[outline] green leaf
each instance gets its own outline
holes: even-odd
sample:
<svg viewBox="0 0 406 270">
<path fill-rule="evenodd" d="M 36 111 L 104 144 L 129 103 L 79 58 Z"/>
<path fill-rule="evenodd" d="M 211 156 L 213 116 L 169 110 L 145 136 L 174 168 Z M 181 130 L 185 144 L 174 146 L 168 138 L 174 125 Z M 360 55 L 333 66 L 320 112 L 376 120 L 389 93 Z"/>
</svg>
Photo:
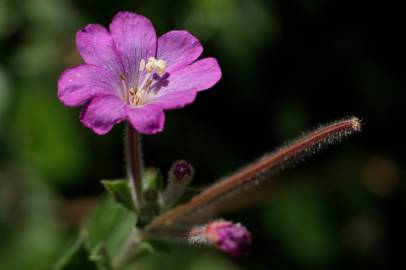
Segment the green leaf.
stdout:
<svg viewBox="0 0 406 270">
<path fill-rule="evenodd" d="M 78 239 L 71 249 L 58 261 L 53 270 L 87 269 L 92 270 L 113 270 L 112 262 L 119 254 L 135 228 L 136 216 L 133 212 L 128 210 L 115 201 L 110 196 L 105 196 L 99 200 L 98 205 L 85 222 L 83 230 Z"/>
<path fill-rule="evenodd" d="M 145 241 L 142 241 L 137 247 L 134 253 L 134 255 L 132 259 L 132 261 L 134 261 L 136 260 L 144 257 L 155 252 L 156 250 L 153 245 L 149 242 Z"/>
<path fill-rule="evenodd" d="M 149 240 L 148 243 L 150 246 L 151 253 L 156 251 L 164 253 L 168 253 L 171 251 L 171 247 L 172 247 L 168 242 L 158 241 L 153 240 Z M 144 243 L 146 243 L 145 241 Z"/>
<path fill-rule="evenodd" d="M 148 240 L 150 241 L 143 241 L 139 243 L 135 249 L 131 258 L 128 263 L 130 264 L 137 261 L 149 256 L 149 255 L 153 254 L 157 252 L 164 253 L 168 254 L 171 250 L 171 248 L 170 244 L 163 242 L 156 241 L 152 241 Z"/>
<path fill-rule="evenodd" d="M 78 238 L 74 244 L 66 253 L 55 265 L 52 269 L 55 270 L 71 270 L 82 269 L 96 270 L 97 268 L 95 264 L 88 260 L 88 252 L 85 247 L 85 237 L 82 233 Z"/>
<path fill-rule="evenodd" d="M 136 210 L 132 197 L 131 188 L 127 180 L 123 180 L 122 179 L 118 180 L 103 180 L 101 181 L 103 185 L 105 188 L 115 200 L 127 209 L 131 211 L 136 212 Z"/>
<path fill-rule="evenodd" d="M 111 259 L 115 258 L 120 252 L 123 246 L 134 230 L 137 219 L 135 213 L 122 206 L 110 197 L 106 196 L 100 200 L 99 204 L 85 223 L 83 231 L 86 233 L 86 246 L 91 252 L 90 260 L 91 259 L 98 262 L 99 269 L 110 269 L 108 268 L 101 268 L 111 265 Z"/>
<path fill-rule="evenodd" d="M 99 270 L 112 270 L 113 268 L 111 263 L 111 259 L 109 256 L 108 252 L 104 243 L 99 243 L 91 252 L 89 256 L 89 260 L 96 263 L 98 267 Z"/>
</svg>

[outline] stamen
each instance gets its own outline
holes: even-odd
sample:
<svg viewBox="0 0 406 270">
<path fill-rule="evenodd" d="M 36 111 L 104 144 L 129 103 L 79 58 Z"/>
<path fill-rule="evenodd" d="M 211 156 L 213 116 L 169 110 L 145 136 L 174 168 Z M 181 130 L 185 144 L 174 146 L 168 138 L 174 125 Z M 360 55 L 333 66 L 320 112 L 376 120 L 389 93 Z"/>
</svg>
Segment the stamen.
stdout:
<svg viewBox="0 0 406 270">
<path fill-rule="evenodd" d="M 137 97 L 136 90 L 134 88 L 130 88 L 128 91 L 128 100 L 129 104 L 136 105 L 139 98 Z"/>
<path fill-rule="evenodd" d="M 157 73 L 161 76 L 165 73 L 165 70 L 167 66 L 167 62 L 164 60 L 161 59 L 156 62 L 156 69 Z"/>
<path fill-rule="evenodd" d="M 167 66 L 167 62 L 166 61 L 161 59 L 157 60 L 157 59 L 153 57 L 149 57 L 147 62 L 145 66 L 146 70 L 149 73 L 153 73 L 151 72 L 156 71 L 160 76 L 164 74 Z"/>
<path fill-rule="evenodd" d="M 150 73 L 154 71 L 155 70 L 156 62 L 157 61 L 154 57 L 150 57 L 150 59 L 149 57 L 145 67 L 147 72 Z"/>
<path fill-rule="evenodd" d="M 120 78 L 123 82 L 127 82 L 127 79 L 125 75 L 124 74 L 120 74 L 119 76 Z"/>
<path fill-rule="evenodd" d="M 149 79 L 148 80 L 147 79 L 143 88 L 144 89 L 149 89 L 150 85 L 151 87 L 152 81 L 153 80 Z"/>
<path fill-rule="evenodd" d="M 162 76 L 165 72 L 167 66 L 167 62 L 161 59 L 157 60 L 157 59 L 153 57 L 149 57 L 146 62 L 145 58 L 140 60 L 139 67 L 139 71 L 141 72 L 145 70 L 147 74 L 143 74 L 144 78 L 137 88 L 131 88 L 127 91 L 128 95 L 127 99 L 129 104 L 134 105 L 142 105 L 148 96 L 151 86 L 156 75 Z M 127 81 L 126 77 L 124 75 L 120 75 L 120 79 L 121 79 L 123 83 Z M 141 78 L 143 76 L 140 74 Z"/>
<path fill-rule="evenodd" d="M 141 59 L 139 69 L 139 71 L 144 71 L 146 64 L 145 60 L 143 59 Z"/>
</svg>

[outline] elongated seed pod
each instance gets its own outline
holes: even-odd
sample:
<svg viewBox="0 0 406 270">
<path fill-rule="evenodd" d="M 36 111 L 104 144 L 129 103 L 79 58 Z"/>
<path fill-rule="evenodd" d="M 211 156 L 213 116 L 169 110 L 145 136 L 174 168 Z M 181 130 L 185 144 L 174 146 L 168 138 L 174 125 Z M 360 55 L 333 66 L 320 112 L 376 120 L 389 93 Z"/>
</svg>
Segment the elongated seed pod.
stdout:
<svg viewBox="0 0 406 270">
<path fill-rule="evenodd" d="M 306 157 L 315 153 L 327 146 L 340 141 L 353 133 L 361 131 L 361 123 L 359 119 L 355 117 L 350 117 L 320 127 L 304 135 L 245 167 L 233 174 L 221 180 L 194 197 L 188 202 L 164 213 L 151 222 L 145 229 L 147 231 L 162 226 L 178 223 L 186 223 L 196 216 L 202 215 L 223 200 L 230 198 L 237 193 L 255 185 L 259 185 L 263 181 L 276 172 L 282 170 L 288 166 L 302 160 Z"/>
</svg>

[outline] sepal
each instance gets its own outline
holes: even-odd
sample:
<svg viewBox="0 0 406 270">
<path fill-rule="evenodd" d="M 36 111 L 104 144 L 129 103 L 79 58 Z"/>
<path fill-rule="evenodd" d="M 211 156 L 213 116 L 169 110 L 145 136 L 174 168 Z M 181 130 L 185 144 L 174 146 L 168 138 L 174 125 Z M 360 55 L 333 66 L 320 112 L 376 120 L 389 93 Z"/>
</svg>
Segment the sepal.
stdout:
<svg viewBox="0 0 406 270">
<path fill-rule="evenodd" d="M 116 202 L 123 206 L 128 210 L 133 211 L 131 212 L 136 212 L 136 208 L 132 197 L 131 188 L 127 180 L 119 179 L 117 180 L 103 180 L 101 181 L 103 185 L 108 192 L 113 198 Z"/>
<path fill-rule="evenodd" d="M 166 209 L 178 202 L 180 198 L 184 195 L 186 189 L 194 177 L 194 167 L 189 163 L 183 160 L 178 160 L 172 165 L 168 173 L 168 182 L 166 187 L 163 193 L 163 204 Z"/>
<path fill-rule="evenodd" d="M 152 189 L 157 189 L 159 190 L 163 188 L 163 181 L 162 174 L 160 170 L 160 169 L 153 167 L 147 167 L 145 171 L 143 177 L 143 189 L 144 191 Z"/>
</svg>

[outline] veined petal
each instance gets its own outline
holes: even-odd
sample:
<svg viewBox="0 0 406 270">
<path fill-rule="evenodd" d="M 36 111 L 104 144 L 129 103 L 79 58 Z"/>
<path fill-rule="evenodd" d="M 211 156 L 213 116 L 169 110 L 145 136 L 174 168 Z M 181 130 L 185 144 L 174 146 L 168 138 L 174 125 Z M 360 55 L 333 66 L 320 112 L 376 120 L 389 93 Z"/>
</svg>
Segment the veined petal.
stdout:
<svg viewBox="0 0 406 270">
<path fill-rule="evenodd" d="M 143 16 L 130 12 L 119 12 L 113 19 L 110 25 L 110 31 L 116 47 L 122 61 L 124 67 L 125 75 L 129 83 L 133 84 L 138 77 L 141 58 L 145 60 L 151 57 L 155 57 L 156 51 L 156 44 L 157 40 L 155 30 L 150 20 Z"/>
<path fill-rule="evenodd" d="M 92 65 L 85 64 L 67 70 L 61 75 L 58 81 L 58 97 L 66 106 L 79 106 L 84 104 L 92 97 L 100 95 L 119 95 L 119 88 L 110 72 L 100 67 Z"/>
<path fill-rule="evenodd" d="M 163 130 L 165 118 L 164 112 L 160 106 L 152 104 L 148 104 L 141 107 L 131 107 L 127 106 L 126 111 L 127 115 L 132 126 L 142 134 L 155 134 L 160 132 Z"/>
<path fill-rule="evenodd" d="M 156 95 L 151 103 L 158 104 L 165 109 L 180 108 L 192 102 L 195 98 L 196 92 L 208 89 L 218 82 L 221 77 L 221 71 L 217 61 L 213 58 L 204 58 L 206 59 L 199 60 L 185 67 L 175 71 L 169 75 L 165 82 L 157 91 Z"/>
<path fill-rule="evenodd" d="M 107 29 L 100 25 L 96 24 L 88 24 L 85 28 L 78 31 L 76 37 L 76 41 L 79 52 L 84 60 L 88 64 L 93 64 L 107 69 L 118 76 L 123 73 L 123 67 L 121 63 L 121 60 L 114 46 L 113 40 L 110 34 Z"/>
<path fill-rule="evenodd" d="M 157 55 L 157 59 L 162 59 L 167 61 L 168 65 L 167 72 L 175 71 L 177 68 L 181 68 L 191 63 L 197 59 L 202 53 L 203 49 L 198 39 L 186 31 L 177 31 L 179 30 L 167 32 L 158 39 Z"/>
<path fill-rule="evenodd" d="M 122 121 L 126 118 L 126 114 L 124 109 L 125 105 L 122 100 L 114 96 L 102 96 L 93 98 L 87 106 L 82 112 L 80 118 L 81 122 L 87 127 L 92 129 L 95 133 L 99 135 L 103 135 L 109 132 L 115 124 L 117 124 Z"/>
<path fill-rule="evenodd" d="M 191 103 L 195 100 L 197 93 L 198 92 L 192 89 L 193 90 L 177 91 L 169 92 L 165 94 L 158 96 L 157 96 L 153 99 L 152 103 L 158 105 L 163 109 L 176 109 L 181 108 Z"/>
</svg>

